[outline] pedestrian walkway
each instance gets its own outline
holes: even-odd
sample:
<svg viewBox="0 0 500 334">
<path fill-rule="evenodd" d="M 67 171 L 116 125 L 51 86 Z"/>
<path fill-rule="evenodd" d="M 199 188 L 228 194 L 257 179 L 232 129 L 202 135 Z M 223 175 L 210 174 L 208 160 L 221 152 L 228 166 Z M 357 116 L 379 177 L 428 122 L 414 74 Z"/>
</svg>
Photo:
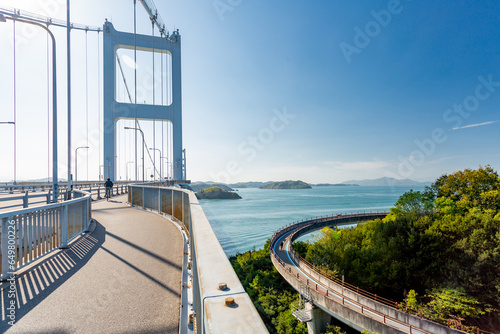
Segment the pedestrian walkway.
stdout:
<svg viewBox="0 0 500 334">
<path fill-rule="evenodd" d="M 8 322 L 11 282 L 4 282 L 1 287 L 2 321 L 0 327 L 0 332 L 15 333 L 178 333 L 180 304 L 183 245 L 182 237 L 178 229 L 168 220 L 158 215 L 125 206 L 126 196 L 122 195 L 107 201 L 93 202 L 92 216 L 96 220 L 91 225 L 91 232 L 85 234 L 70 245 L 68 249 L 57 251 L 19 273 L 15 280 L 18 307 L 15 312 L 15 323 L 12 327 Z"/>
</svg>

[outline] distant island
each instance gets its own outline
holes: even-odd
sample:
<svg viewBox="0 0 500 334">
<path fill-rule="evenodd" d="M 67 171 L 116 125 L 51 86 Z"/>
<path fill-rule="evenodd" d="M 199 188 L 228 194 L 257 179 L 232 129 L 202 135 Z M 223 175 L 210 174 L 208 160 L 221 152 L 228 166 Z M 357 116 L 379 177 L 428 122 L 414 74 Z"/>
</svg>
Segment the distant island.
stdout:
<svg viewBox="0 0 500 334">
<path fill-rule="evenodd" d="M 360 186 L 357 184 L 342 183 L 338 184 L 322 183 L 318 183 L 320 184 L 314 184 L 311 186 L 316 187 L 322 187 L 339 186 Z"/>
<path fill-rule="evenodd" d="M 229 187 L 237 189 L 238 188 L 258 188 L 264 185 L 266 185 L 272 183 L 272 181 L 263 182 L 255 181 L 251 181 L 247 182 L 237 182 L 239 183 L 228 184 Z"/>
<path fill-rule="evenodd" d="M 308 189 L 313 188 L 308 184 L 302 181 L 296 181 L 286 180 L 288 181 L 283 181 L 275 182 L 265 185 L 259 187 L 259 189 Z"/>
<path fill-rule="evenodd" d="M 429 182 L 421 182 L 409 179 L 398 179 L 387 177 L 383 177 L 381 178 L 375 179 L 355 180 L 351 180 L 343 182 L 343 184 L 357 184 L 361 186 L 426 186 L 432 184 Z"/>
<path fill-rule="evenodd" d="M 234 189 L 243 188 L 277 189 L 308 189 L 312 187 L 343 187 L 366 186 L 427 186 L 431 184 L 430 182 L 424 182 L 407 179 L 399 179 L 387 177 L 381 177 L 383 178 L 356 180 L 350 180 L 340 183 L 327 183 L 309 184 L 302 181 L 281 181 L 277 182 L 273 181 L 254 181 L 240 182 L 228 184 L 207 181 L 207 182 L 196 181 L 184 187 L 195 192 L 212 187 L 218 187 L 230 192 L 234 191 Z"/>
<path fill-rule="evenodd" d="M 231 187 L 227 185 L 222 183 L 206 182 L 194 182 L 185 187 L 195 192 L 195 193 L 201 191 L 199 190 L 207 189 L 211 187 L 218 187 L 223 189 L 229 192 L 234 191 Z"/>
<path fill-rule="evenodd" d="M 241 196 L 234 192 L 227 191 L 221 188 L 221 187 L 214 186 L 209 188 L 208 188 L 200 190 L 201 191 L 196 192 L 196 197 L 199 199 L 241 199 Z"/>
</svg>

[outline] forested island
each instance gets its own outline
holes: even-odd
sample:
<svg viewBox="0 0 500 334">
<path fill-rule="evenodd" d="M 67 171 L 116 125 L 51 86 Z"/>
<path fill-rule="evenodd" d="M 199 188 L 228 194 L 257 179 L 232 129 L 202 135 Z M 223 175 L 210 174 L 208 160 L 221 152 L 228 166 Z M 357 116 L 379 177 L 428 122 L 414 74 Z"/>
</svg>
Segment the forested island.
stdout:
<svg viewBox="0 0 500 334">
<path fill-rule="evenodd" d="M 335 184 L 325 183 L 318 183 L 320 184 L 315 184 L 311 186 L 320 187 L 332 187 L 330 186 L 342 187 L 359 186 L 358 184 L 340 183 Z"/>
<path fill-rule="evenodd" d="M 215 186 L 198 191 L 195 196 L 199 199 L 241 199 L 241 196 L 234 192 L 227 191 L 219 187 Z"/>
<path fill-rule="evenodd" d="M 227 185 L 222 183 L 202 182 L 194 182 L 187 185 L 184 186 L 184 187 L 195 192 L 195 193 L 200 191 L 201 190 L 206 189 L 212 187 L 218 187 L 230 192 L 235 191 L 231 187 Z"/>
<path fill-rule="evenodd" d="M 367 222 L 353 229 L 337 230 L 326 228 L 319 232 L 314 243 L 295 242 L 294 247 L 298 253 L 326 274 L 342 278 L 343 274 L 346 281 L 363 289 L 398 302 L 401 307 L 428 319 L 471 333 L 476 333 L 478 328 L 491 332 L 497 332 L 500 326 L 500 177 L 490 166 L 473 170 L 465 170 L 449 175 L 443 175 L 423 191 L 410 191 L 401 196 L 386 218 Z M 269 255 L 269 239 L 264 249 L 245 253 L 229 258 L 241 281 L 271 333 L 308 333 L 305 325 L 298 322 L 290 313 L 290 304 L 298 299 L 298 295 L 281 277 L 273 267 Z M 347 333 L 349 329 L 331 325 L 326 333 Z"/>
<path fill-rule="evenodd" d="M 283 181 L 273 182 L 259 187 L 259 189 L 308 189 L 312 188 L 310 185 L 302 181 L 296 181 L 286 180 L 288 181 Z"/>
</svg>

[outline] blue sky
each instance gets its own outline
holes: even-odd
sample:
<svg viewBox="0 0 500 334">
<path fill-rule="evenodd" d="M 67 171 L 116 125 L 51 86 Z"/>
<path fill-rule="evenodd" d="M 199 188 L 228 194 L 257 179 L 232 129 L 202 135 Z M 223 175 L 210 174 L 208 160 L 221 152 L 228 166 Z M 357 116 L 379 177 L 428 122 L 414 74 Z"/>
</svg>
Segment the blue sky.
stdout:
<svg viewBox="0 0 500 334">
<path fill-rule="evenodd" d="M 299 179 L 309 182 L 341 182 L 347 180 L 388 176 L 431 181 L 442 174 L 489 164 L 497 169 L 500 164 L 500 112 L 500 58 L 500 4 L 496 1 L 342 1 L 289 1 L 285 2 L 220 0 L 216 1 L 155 1 L 169 29 L 179 28 L 183 44 L 183 138 L 188 160 L 187 173 L 190 180 L 236 181 Z M 18 98 L 18 179 L 40 178 L 47 176 L 47 109 L 37 112 L 33 111 L 46 103 L 46 35 L 40 32 L 18 48 Z M 133 1 L 89 1 L 72 1 L 72 21 L 100 27 L 106 17 L 112 21 L 117 30 L 133 31 Z M 74 143 L 85 142 L 85 109 L 85 87 L 80 84 L 84 78 L 84 33 L 73 33 L 75 86 L 74 99 L 75 118 Z M 0 23 L 0 63 L 4 77 L 12 78 L 12 22 Z M 12 126 L 2 125 L 0 180 L 12 180 Z M 0 119 L 7 122 L 12 114 L 12 79 L 2 79 L 0 86 L 2 107 Z M 15 7 L 44 15 L 48 12 L 40 0 L 12 1 L 0 0 L 0 6 Z M 89 128 L 97 127 L 96 71 L 90 70 Z M 61 88 L 59 102 L 64 106 L 65 63 L 64 30 L 58 30 Z M 60 108 L 60 165 L 66 161 L 64 108 Z M 93 146 L 89 153 L 89 179 L 96 179 L 98 174 L 98 149 Z M 142 6 L 138 5 L 138 32 L 151 35 L 151 26 Z M 97 38 L 89 34 L 89 67 L 97 67 Z M 52 0 L 54 17 L 65 19 L 65 1 Z M 79 164 L 80 181 L 87 176 L 86 153 L 80 153 Z M 119 158 L 121 178 L 125 177 L 130 151 Z M 152 146 L 152 134 L 146 131 L 148 145 Z M 121 137 L 129 146 L 130 138 Z M 60 175 L 66 176 L 62 166 Z"/>
</svg>

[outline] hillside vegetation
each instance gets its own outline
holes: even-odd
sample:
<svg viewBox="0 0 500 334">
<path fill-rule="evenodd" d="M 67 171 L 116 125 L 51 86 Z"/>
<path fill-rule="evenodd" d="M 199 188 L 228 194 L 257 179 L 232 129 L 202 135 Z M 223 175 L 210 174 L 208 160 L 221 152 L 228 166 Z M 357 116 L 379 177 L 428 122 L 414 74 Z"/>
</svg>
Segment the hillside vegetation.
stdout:
<svg viewBox="0 0 500 334">
<path fill-rule="evenodd" d="M 199 199 L 241 199 L 241 196 L 234 192 L 230 192 L 223 189 L 219 187 L 214 186 L 209 188 L 200 190 L 196 193 L 196 197 Z"/>
<path fill-rule="evenodd" d="M 195 193 L 201 190 L 206 189 L 212 187 L 218 187 L 230 192 L 235 190 L 233 189 L 227 185 L 222 183 L 212 183 L 198 182 L 194 182 L 185 187 L 187 188 L 195 192 Z"/>
<path fill-rule="evenodd" d="M 270 257 L 270 239 L 268 239 L 263 249 L 250 251 L 230 257 L 230 261 L 242 284 L 249 295 L 267 328 L 271 334 L 307 334 L 307 328 L 305 324 L 298 321 L 291 313 L 290 305 L 298 300 L 299 296 L 297 292 L 285 281 L 274 267 Z M 327 326 L 328 327 L 324 334 L 344 334 L 356 332 L 341 324 Z"/>
<path fill-rule="evenodd" d="M 473 170 L 466 170 L 442 176 L 424 191 L 410 191 L 401 196 L 386 218 L 369 222 L 354 229 L 339 230 L 323 229 L 315 244 L 297 243 L 297 250 L 309 261 L 323 270 L 340 278 L 344 275 L 346 281 L 368 291 L 399 301 L 428 318 L 473 333 L 477 327 L 499 334 L 500 324 L 500 180 L 498 175 L 490 166 Z"/>
</svg>

